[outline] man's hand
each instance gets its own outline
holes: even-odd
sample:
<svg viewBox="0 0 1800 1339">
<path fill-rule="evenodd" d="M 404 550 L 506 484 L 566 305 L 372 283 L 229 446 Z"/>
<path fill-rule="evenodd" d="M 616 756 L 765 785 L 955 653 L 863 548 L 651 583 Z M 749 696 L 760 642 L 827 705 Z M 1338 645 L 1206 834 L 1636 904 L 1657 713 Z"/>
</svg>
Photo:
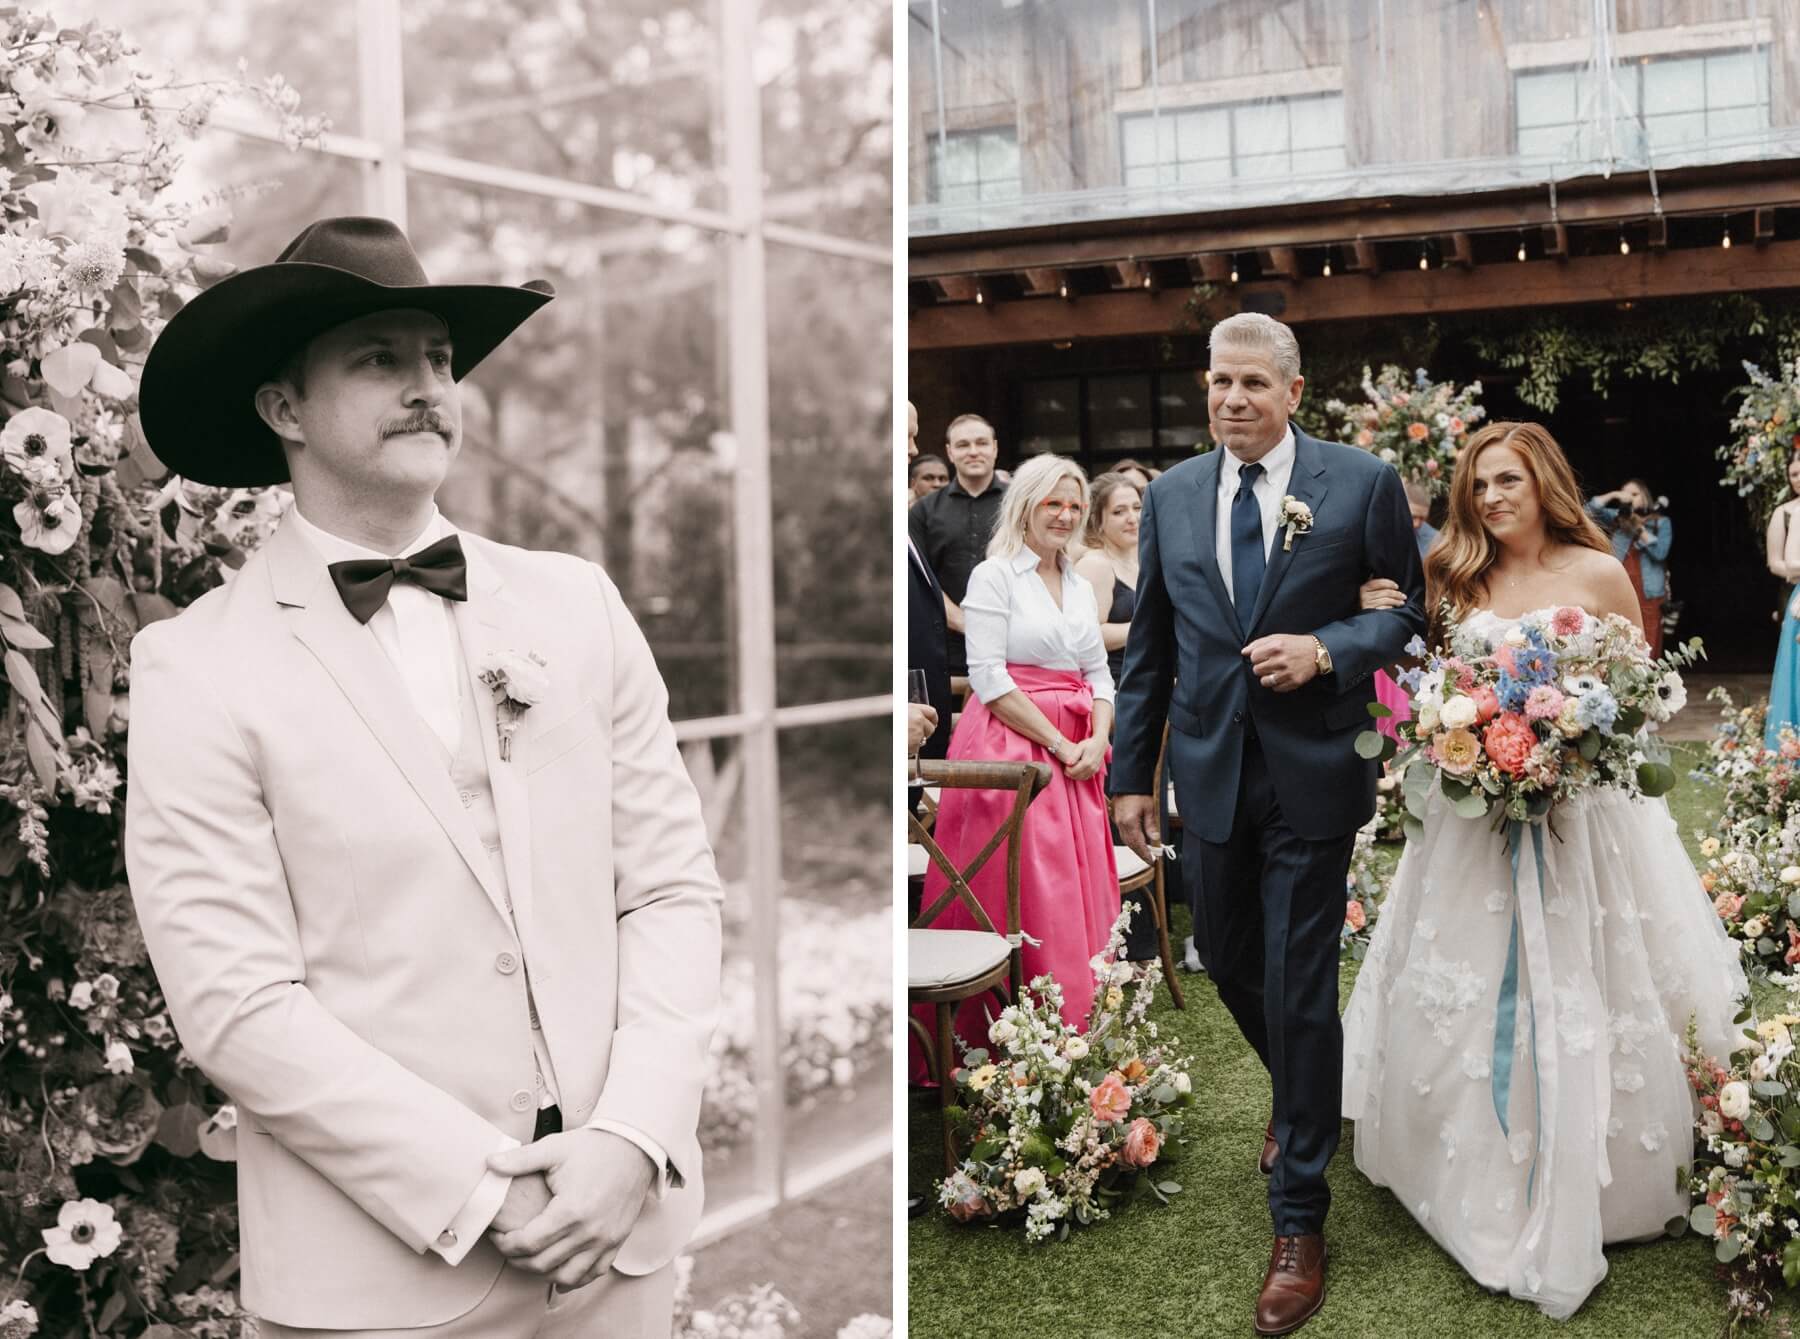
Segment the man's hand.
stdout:
<svg viewBox="0 0 1800 1339">
<path fill-rule="evenodd" d="M 551 1196 L 547 1204 L 522 1226 L 505 1231 L 498 1216 L 488 1235 L 515 1268 L 550 1277 L 563 1291 L 580 1287 L 603 1274 L 639 1216 L 658 1169 L 638 1146 L 608 1131 L 579 1129 L 549 1136 L 525 1146 L 492 1154 L 488 1164 L 495 1172 L 527 1181 L 540 1179 L 529 1174 L 540 1172 Z M 510 1190 L 501 1216 L 514 1201 Z"/>
<path fill-rule="evenodd" d="M 1091 736 L 1087 739 L 1071 745 L 1064 763 L 1065 774 L 1072 781 L 1084 781 L 1098 774 L 1104 764 L 1108 741 L 1097 736 Z"/>
<path fill-rule="evenodd" d="M 1287 692 L 1297 690 L 1317 676 L 1316 643 L 1312 637 L 1288 634 L 1275 634 L 1260 638 L 1244 647 L 1241 654 L 1250 661 L 1252 669 L 1261 685 L 1276 692 Z"/>
<path fill-rule="evenodd" d="M 1118 795 L 1113 798 L 1113 819 L 1126 845 L 1146 863 L 1153 863 L 1152 848 L 1161 846 L 1161 836 L 1158 826 L 1155 799 L 1152 795 Z"/>
<path fill-rule="evenodd" d="M 928 705 L 913 703 L 908 703 L 908 753 L 917 754 L 924 743 L 936 729 L 938 722 L 938 716 L 934 708 Z"/>
<path fill-rule="evenodd" d="M 536 1173 L 513 1176 L 505 1199 L 489 1226 L 490 1233 L 510 1232 L 524 1226 L 537 1216 L 550 1203 L 551 1195 L 544 1177 Z"/>
</svg>

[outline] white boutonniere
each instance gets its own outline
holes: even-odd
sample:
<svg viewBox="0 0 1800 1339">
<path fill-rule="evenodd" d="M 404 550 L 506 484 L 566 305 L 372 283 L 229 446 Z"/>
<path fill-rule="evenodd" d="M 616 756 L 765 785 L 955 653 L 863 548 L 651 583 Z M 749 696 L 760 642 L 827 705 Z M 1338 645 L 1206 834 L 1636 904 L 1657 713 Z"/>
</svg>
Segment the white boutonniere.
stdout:
<svg viewBox="0 0 1800 1339">
<path fill-rule="evenodd" d="M 1285 495 L 1282 500 L 1280 518 L 1285 528 L 1284 551 L 1291 551 L 1296 534 L 1304 535 L 1310 533 L 1313 527 L 1313 514 L 1307 504 L 1291 495 Z"/>
<path fill-rule="evenodd" d="M 502 650 L 485 655 L 478 668 L 478 679 L 494 693 L 497 712 L 497 729 L 501 759 L 510 761 L 511 743 L 526 710 L 541 700 L 550 687 L 546 663 L 537 653 Z"/>
</svg>

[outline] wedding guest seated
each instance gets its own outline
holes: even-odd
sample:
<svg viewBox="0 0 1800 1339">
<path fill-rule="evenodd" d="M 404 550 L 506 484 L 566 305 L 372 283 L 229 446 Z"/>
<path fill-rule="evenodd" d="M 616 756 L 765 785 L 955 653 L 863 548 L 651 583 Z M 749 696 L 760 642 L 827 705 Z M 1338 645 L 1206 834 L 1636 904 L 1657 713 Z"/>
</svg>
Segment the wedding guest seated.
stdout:
<svg viewBox="0 0 1800 1339">
<path fill-rule="evenodd" d="M 1088 960 L 1105 946 L 1121 902 L 1103 788 L 1114 697 L 1094 592 L 1068 561 L 1066 550 L 1082 523 L 1088 489 L 1082 469 L 1067 458 L 1042 454 L 1022 464 L 1006 492 L 986 559 L 971 573 L 963 602 L 972 696 L 952 735 L 948 756 L 955 759 L 1049 762 L 1054 779 L 1026 810 L 1020 840 L 1024 978 L 1049 972 L 1064 989 L 1063 1017 L 1078 1024 L 1087 1019 L 1094 988 Z M 973 858 L 1001 824 L 1014 799 L 1009 792 L 947 788 L 943 791 L 933 836 L 958 867 Z M 1006 859 L 997 855 L 971 881 L 972 892 L 998 927 L 1006 917 Z M 987 1031 L 982 1002 L 975 999 L 958 1012 L 957 1032 L 972 1044 L 985 1044 Z M 932 924 L 939 929 L 976 929 L 972 916 L 954 904 Z M 935 866 L 928 872 L 923 901 L 928 907 L 948 883 Z M 933 1027 L 929 1008 L 920 1021 Z"/>
</svg>

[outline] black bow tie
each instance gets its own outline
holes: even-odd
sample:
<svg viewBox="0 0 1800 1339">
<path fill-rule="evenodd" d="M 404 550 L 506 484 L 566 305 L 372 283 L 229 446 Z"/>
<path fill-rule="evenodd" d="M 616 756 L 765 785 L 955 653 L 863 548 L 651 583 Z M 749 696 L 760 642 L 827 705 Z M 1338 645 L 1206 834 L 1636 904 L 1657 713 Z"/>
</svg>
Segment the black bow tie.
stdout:
<svg viewBox="0 0 1800 1339">
<path fill-rule="evenodd" d="M 366 624 L 386 601 L 392 585 L 398 580 L 409 581 L 428 591 L 450 600 L 463 601 L 467 599 L 466 564 L 458 535 L 452 534 L 410 555 L 388 559 L 349 560 L 328 564 L 328 572 L 347 609 L 358 622 Z"/>
</svg>

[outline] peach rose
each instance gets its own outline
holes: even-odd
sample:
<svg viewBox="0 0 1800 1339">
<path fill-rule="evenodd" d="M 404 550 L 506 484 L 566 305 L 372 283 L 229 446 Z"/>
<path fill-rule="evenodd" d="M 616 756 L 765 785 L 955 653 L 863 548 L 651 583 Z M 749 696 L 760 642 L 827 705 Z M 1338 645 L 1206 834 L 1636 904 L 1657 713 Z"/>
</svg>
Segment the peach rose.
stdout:
<svg viewBox="0 0 1800 1339">
<path fill-rule="evenodd" d="M 1516 778 L 1524 775 L 1527 763 L 1537 743 L 1536 736 L 1524 719 L 1515 713 L 1508 712 L 1501 715 L 1487 728 L 1483 736 L 1483 744 L 1488 757 L 1502 770 Z"/>
<path fill-rule="evenodd" d="M 1346 904 L 1345 923 L 1353 933 L 1360 932 L 1366 927 L 1366 912 L 1360 901 L 1351 898 Z"/>
<path fill-rule="evenodd" d="M 1139 1117 L 1128 1127 L 1122 1150 L 1122 1160 L 1129 1166 L 1141 1168 L 1151 1165 L 1160 1153 L 1161 1135 L 1154 1123 L 1147 1118 Z"/>
<path fill-rule="evenodd" d="M 1140 1081 L 1148 1071 L 1145 1065 L 1138 1058 L 1134 1057 L 1120 1068 L 1120 1073 L 1126 1082 L 1134 1084 Z"/>
<path fill-rule="evenodd" d="M 1408 437 L 1414 441 L 1424 441 L 1429 435 L 1429 429 L 1423 422 L 1415 422 L 1408 425 L 1407 430 Z"/>
<path fill-rule="evenodd" d="M 1715 912 L 1724 920 L 1729 920 L 1737 915 L 1745 898 L 1741 895 L 1735 896 L 1727 892 L 1718 894 L 1713 903 Z"/>
<path fill-rule="evenodd" d="M 1124 1119 L 1130 1108 L 1131 1096 L 1121 1076 L 1116 1071 L 1109 1073 L 1091 1092 L 1089 1101 L 1091 1110 L 1096 1120 L 1103 1124 L 1112 1124 Z"/>
<path fill-rule="evenodd" d="M 1359 446 L 1367 447 L 1373 444 L 1374 440 L 1374 434 L 1369 428 L 1363 428 L 1357 435 L 1356 441 Z"/>
</svg>

